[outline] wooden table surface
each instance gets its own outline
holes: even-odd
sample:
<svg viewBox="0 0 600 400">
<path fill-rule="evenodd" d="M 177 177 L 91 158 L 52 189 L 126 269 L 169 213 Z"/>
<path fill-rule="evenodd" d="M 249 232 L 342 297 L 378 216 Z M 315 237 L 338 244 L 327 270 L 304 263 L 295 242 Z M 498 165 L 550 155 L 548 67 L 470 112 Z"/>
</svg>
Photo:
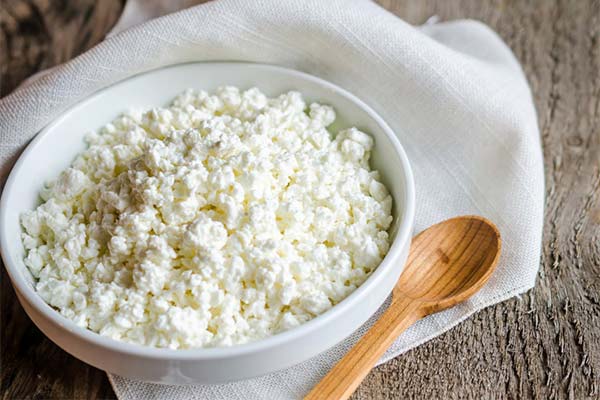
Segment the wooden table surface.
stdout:
<svg viewBox="0 0 600 400">
<path fill-rule="evenodd" d="M 354 399 L 414 398 L 419 399 L 471 398 L 599 399 L 600 392 L 600 0 L 539 0 L 535 1 L 485 0 L 453 0 L 403 1 L 381 0 L 382 5 L 411 23 L 421 23 L 434 14 L 442 19 L 474 18 L 489 24 L 507 42 L 523 65 L 533 90 L 544 149 L 546 186 L 545 222 L 542 259 L 537 286 L 525 295 L 485 309 L 447 333 L 375 369 L 355 394 Z M 53 0 L 2 0 L 0 4 L 0 88 L 2 95 L 9 93 L 22 80 L 33 73 L 71 58 L 98 42 L 114 23 L 122 7 L 121 0 L 80 0 L 76 2 Z M 39 398 L 70 399 L 115 398 L 104 373 L 73 358 L 49 341 L 30 321 L 18 303 L 2 267 L 1 298 L 1 392 L 4 399 Z"/>
</svg>

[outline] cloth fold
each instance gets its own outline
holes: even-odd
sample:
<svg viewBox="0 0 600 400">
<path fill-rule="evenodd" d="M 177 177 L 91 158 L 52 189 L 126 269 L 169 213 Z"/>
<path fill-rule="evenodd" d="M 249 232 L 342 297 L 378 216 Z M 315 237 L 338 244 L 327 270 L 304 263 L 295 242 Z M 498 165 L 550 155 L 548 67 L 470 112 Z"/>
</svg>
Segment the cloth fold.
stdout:
<svg viewBox="0 0 600 400">
<path fill-rule="evenodd" d="M 544 197 L 543 166 L 537 119 L 529 87 L 518 63 L 509 49 L 493 31 L 479 22 L 466 20 L 414 27 L 369 1 L 335 1 L 220 0 L 158 18 L 115 34 L 82 55 L 36 79 L 0 100 L 0 170 L 3 181 L 23 146 L 43 127 L 66 109 L 95 91 L 136 74 L 171 64 L 207 60 L 239 60 L 283 65 L 324 78 L 350 91 L 375 109 L 395 131 L 406 150 L 414 170 L 417 193 L 416 232 L 449 217 L 464 214 L 479 214 L 498 224 L 503 240 L 503 252 L 498 268 L 487 285 L 467 302 L 418 322 L 397 340 L 383 358 L 383 362 L 446 331 L 478 310 L 526 291 L 534 285 L 539 263 Z M 318 357 L 278 373 L 231 384 L 176 387 L 136 382 L 110 375 L 115 392 L 120 399 L 175 399 L 198 398 L 225 399 L 287 399 L 302 397 L 351 346 L 370 325 L 371 320 L 346 340 Z"/>
</svg>

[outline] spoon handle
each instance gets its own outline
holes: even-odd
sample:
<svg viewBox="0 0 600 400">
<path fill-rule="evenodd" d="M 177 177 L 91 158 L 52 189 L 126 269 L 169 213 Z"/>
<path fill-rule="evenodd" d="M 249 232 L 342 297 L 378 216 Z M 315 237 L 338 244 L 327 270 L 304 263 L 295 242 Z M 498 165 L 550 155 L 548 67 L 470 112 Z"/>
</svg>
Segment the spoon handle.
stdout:
<svg viewBox="0 0 600 400">
<path fill-rule="evenodd" d="M 345 399 L 349 398 L 376 363 L 399 335 L 421 317 L 419 312 L 420 302 L 407 298 L 402 298 L 397 300 L 393 300 L 389 307 L 360 340 L 353 347 L 306 396 L 304 400 L 331 399 Z"/>
</svg>

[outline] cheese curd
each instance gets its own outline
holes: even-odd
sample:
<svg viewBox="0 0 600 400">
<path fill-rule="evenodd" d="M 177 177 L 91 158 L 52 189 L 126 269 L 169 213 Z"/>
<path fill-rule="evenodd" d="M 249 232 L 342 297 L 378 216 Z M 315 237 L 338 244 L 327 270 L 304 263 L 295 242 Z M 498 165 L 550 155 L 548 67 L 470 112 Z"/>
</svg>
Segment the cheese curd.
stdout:
<svg viewBox="0 0 600 400">
<path fill-rule="evenodd" d="M 131 111 L 87 136 L 88 147 L 60 176 L 41 191 L 43 205 L 21 216 L 26 265 L 36 280 L 36 291 L 49 304 L 78 325 L 114 339 L 151 346 L 176 349 L 234 345 L 254 341 L 297 326 L 328 310 L 362 284 L 388 251 L 392 200 L 377 171 L 371 170 L 368 163 L 374 139 L 354 127 L 333 134 L 327 129 L 337 117 L 330 106 L 314 103 L 307 106 L 299 92 L 290 92 L 271 99 L 255 88 L 244 91 L 234 87 L 222 87 L 214 94 L 190 89 L 179 95 L 168 108 L 155 108 L 145 112 Z"/>
</svg>

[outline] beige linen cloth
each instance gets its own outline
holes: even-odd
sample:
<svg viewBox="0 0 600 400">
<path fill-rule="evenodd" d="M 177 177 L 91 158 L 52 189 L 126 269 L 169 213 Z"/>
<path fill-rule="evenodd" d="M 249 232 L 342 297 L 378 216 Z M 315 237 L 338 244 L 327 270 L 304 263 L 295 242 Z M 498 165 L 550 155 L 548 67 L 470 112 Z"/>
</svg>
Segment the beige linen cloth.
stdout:
<svg viewBox="0 0 600 400">
<path fill-rule="evenodd" d="M 383 362 L 446 331 L 480 309 L 522 293 L 534 285 L 539 264 L 544 192 L 543 165 L 535 110 L 527 82 L 513 54 L 495 33 L 479 22 L 467 20 L 413 27 L 369 1 L 332 1 L 224 0 L 208 3 L 138 25 L 115 34 L 77 58 L 32 81 L 0 101 L 0 160 L 3 179 L 20 151 L 38 131 L 68 107 L 96 91 L 135 74 L 176 63 L 207 60 L 240 60 L 282 65 L 316 75 L 345 88 L 369 104 L 389 123 L 405 148 L 414 169 L 417 193 L 416 232 L 443 219 L 462 214 L 480 214 L 497 223 L 504 241 L 500 263 L 489 283 L 468 302 L 418 322 L 397 340 L 383 358 Z M 350 347 L 365 330 L 368 323 L 342 343 L 309 361 L 267 376 L 230 384 L 177 387 L 143 383 L 109 376 L 119 399 L 292 399 L 302 397 Z M 145 3 L 140 1 L 124 12 L 139 19 Z M 120 21 L 119 30 L 129 24 L 126 20 Z"/>
</svg>

